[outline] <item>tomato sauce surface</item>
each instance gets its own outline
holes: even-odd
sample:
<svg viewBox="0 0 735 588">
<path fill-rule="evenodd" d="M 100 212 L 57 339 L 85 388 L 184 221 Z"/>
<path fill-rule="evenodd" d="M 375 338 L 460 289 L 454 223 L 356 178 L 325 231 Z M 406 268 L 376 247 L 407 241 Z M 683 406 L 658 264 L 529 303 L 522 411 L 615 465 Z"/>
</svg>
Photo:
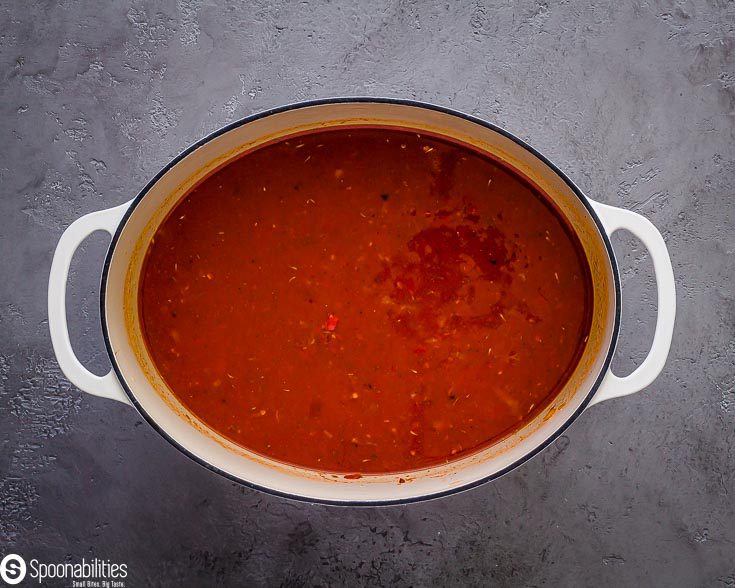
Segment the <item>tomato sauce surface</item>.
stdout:
<svg viewBox="0 0 735 588">
<path fill-rule="evenodd" d="M 554 397 L 576 365 L 590 329 L 591 285 L 589 268 L 575 236 L 546 198 L 535 187 L 485 154 L 439 137 L 388 128 L 348 128 L 307 133 L 260 147 L 220 169 L 186 195 L 157 231 L 147 253 L 139 295 L 139 308 L 146 345 L 157 369 L 176 397 L 205 424 L 243 447 L 277 460 L 323 471 L 361 473 L 410 471 L 465 456 L 512 432 Z"/>
</svg>

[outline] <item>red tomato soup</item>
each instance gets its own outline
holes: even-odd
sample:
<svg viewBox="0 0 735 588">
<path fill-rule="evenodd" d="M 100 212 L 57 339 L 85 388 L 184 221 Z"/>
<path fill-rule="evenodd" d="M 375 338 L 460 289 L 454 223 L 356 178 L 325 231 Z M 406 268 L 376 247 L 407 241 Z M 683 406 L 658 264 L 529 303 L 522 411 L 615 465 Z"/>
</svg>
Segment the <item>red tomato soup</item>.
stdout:
<svg viewBox="0 0 735 588">
<path fill-rule="evenodd" d="M 246 154 L 202 181 L 180 202 L 158 230 L 147 253 L 139 295 L 140 318 L 148 350 L 163 379 L 187 409 L 214 430 L 242 446 L 270 458 L 316 470 L 347 473 L 403 472 L 463 457 L 514 431 L 556 395 L 577 363 L 592 321 L 590 270 L 576 237 L 543 194 L 508 168 L 465 145 L 416 132 L 374 127 L 322 130 L 280 140 Z"/>
</svg>

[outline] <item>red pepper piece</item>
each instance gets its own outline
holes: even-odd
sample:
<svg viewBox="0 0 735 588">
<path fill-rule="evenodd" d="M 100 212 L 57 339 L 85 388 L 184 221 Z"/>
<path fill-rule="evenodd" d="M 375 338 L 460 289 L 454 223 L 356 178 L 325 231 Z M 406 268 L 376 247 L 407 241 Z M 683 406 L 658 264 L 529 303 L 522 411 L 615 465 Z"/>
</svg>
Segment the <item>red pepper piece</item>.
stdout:
<svg viewBox="0 0 735 588">
<path fill-rule="evenodd" d="M 335 331 L 339 322 L 339 318 L 337 316 L 330 314 L 327 319 L 323 327 L 324 330 L 331 332 Z"/>
</svg>

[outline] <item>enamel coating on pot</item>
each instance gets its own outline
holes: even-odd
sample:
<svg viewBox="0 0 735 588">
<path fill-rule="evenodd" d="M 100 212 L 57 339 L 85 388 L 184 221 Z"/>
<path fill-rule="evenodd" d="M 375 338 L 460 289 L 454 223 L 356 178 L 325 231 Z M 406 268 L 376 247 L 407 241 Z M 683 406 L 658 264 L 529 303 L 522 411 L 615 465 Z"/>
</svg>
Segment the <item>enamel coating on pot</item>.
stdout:
<svg viewBox="0 0 735 588">
<path fill-rule="evenodd" d="M 392 504 L 441 496 L 474 486 L 500 476 L 539 452 L 556 438 L 590 403 L 604 378 L 615 378 L 608 370 L 616 342 L 620 316 L 620 285 L 614 255 L 603 225 L 592 204 L 553 164 L 514 136 L 486 122 L 443 108 L 405 101 L 348 98 L 298 104 L 256 115 L 225 127 L 186 150 L 155 177 L 131 203 L 111 210 L 126 211 L 116 230 L 111 226 L 114 215 L 108 216 L 109 224 L 97 227 L 115 233 L 104 265 L 101 307 L 105 341 L 119 385 L 119 392 L 105 388 L 102 395 L 130 401 L 156 430 L 187 455 L 203 465 L 234 480 L 268 492 L 297 499 L 335 504 Z M 516 169 L 548 195 L 577 232 L 590 264 L 594 285 L 594 312 L 591 336 L 577 369 L 556 399 L 524 428 L 476 454 L 437 467 L 398 474 L 366 476 L 348 480 L 342 475 L 315 472 L 275 462 L 234 445 L 189 414 L 169 391 L 146 353 L 138 323 L 137 300 L 138 281 L 145 251 L 160 222 L 192 186 L 236 156 L 266 142 L 296 133 L 334 125 L 390 125 L 437 133 L 472 144 Z M 55 350 L 64 344 L 58 328 L 52 328 Z M 649 377 L 656 367 L 652 359 L 644 377 Z M 72 372 L 78 367 L 66 358 L 65 362 Z M 51 324 L 52 297 L 50 288 L 49 307 Z M 653 360 L 660 360 L 662 344 Z M 56 282 L 61 278 L 60 270 L 56 270 Z M 617 395 L 607 390 L 605 397 Z"/>
</svg>

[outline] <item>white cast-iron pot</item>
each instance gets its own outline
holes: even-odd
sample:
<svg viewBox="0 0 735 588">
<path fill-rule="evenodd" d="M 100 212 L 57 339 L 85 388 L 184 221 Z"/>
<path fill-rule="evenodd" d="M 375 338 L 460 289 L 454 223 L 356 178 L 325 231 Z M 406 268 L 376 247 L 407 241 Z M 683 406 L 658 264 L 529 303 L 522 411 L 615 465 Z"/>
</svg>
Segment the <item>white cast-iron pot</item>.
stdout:
<svg viewBox="0 0 735 588">
<path fill-rule="evenodd" d="M 52 262 L 49 287 L 49 329 L 59 365 L 71 382 L 85 392 L 133 405 L 155 429 L 181 451 L 203 465 L 238 482 L 281 496 L 333 504 L 381 504 L 406 502 L 449 494 L 498 477 L 532 457 L 556 438 L 587 407 L 604 400 L 637 392 L 650 384 L 664 367 L 672 336 L 675 314 L 675 285 L 670 259 L 662 236 L 652 224 L 639 214 L 591 201 L 551 162 L 515 136 L 487 122 L 445 108 L 409 101 L 351 97 L 297 104 L 258 114 L 229 125 L 194 144 L 165 167 L 131 202 L 84 216 L 73 223 L 61 237 Z M 593 283 L 593 314 L 590 338 L 577 367 L 561 392 L 546 409 L 518 431 L 476 454 L 439 466 L 400 474 L 366 475 L 357 479 L 285 465 L 245 450 L 216 433 L 186 410 L 167 388 L 145 349 L 138 317 L 138 288 L 142 264 L 149 242 L 165 217 L 194 184 L 243 152 L 280 137 L 307 130 L 342 125 L 385 125 L 426 131 L 461 140 L 487 152 L 525 176 L 552 199 L 578 235 L 591 268 Z M 650 252 L 657 280 L 658 314 L 652 348 L 642 364 L 627 377 L 616 377 L 609 368 L 617 340 L 621 309 L 620 281 L 609 235 L 624 228 L 640 239 Z M 113 235 L 102 273 L 101 306 L 102 329 L 113 369 L 102 378 L 91 373 L 77 360 L 70 344 L 66 320 L 65 293 L 69 267 L 75 250 L 88 235 L 100 229 Z"/>
</svg>

